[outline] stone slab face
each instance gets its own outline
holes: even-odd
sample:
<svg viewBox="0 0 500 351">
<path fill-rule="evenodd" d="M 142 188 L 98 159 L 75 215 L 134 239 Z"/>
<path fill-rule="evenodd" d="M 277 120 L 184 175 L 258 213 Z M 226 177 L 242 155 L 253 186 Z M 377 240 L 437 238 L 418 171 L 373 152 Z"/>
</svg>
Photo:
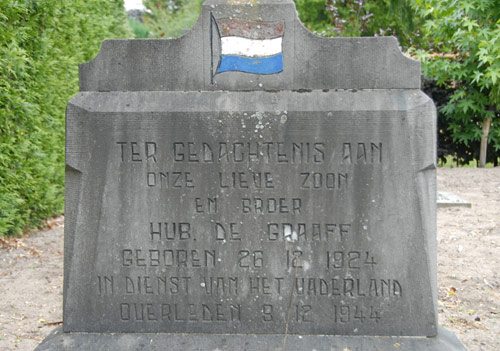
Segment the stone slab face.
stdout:
<svg viewBox="0 0 500 351">
<path fill-rule="evenodd" d="M 420 91 L 420 64 L 403 56 L 394 38 L 318 38 L 300 24 L 292 1 L 209 1 L 205 3 L 196 26 L 183 37 L 171 40 L 106 40 L 97 58 L 80 66 L 80 91 L 67 107 L 64 315 L 63 333 L 50 336 L 47 347 L 76 349 L 89 343 L 105 349 L 123 349 L 121 344 L 141 345 L 151 333 L 186 333 L 194 338 L 151 338 L 151 349 L 168 345 L 171 349 L 222 348 L 242 342 L 248 350 L 258 349 L 261 341 L 279 349 L 278 335 L 290 335 L 293 347 L 345 344 L 353 349 L 384 349 L 396 339 L 367 336 L 416 336 L 406 349 L 453 349 L 454 339 L 437 335 L 435 111 L 432 101 Z M 306 342 L 297 335 L 310 335 Z M 363 335 L 366 339 L 344 338 Z M 274 40 L 272 44 L 255 40 Z"/>
<path fill-rule="evenodd" d="M 64 333 L 59 326 L 44 341 L 36 350 L 40 351 L 69 350 L 75 351 L 104 350 L 134 351 L 141 350 L 164 350 L 167 346 L 169 351 L 231 350 L 254 351 L 289 351 L 322 350 L 343 351 L 347 349 L 353 351 L 385 351 L 389 350 L 408 351 L 433 351 L 466 350 L 453 333 L 441 327 L 438 328 L 438 335 L 432 338 L 422 337 L 390 337 L 362 336 L 298 335 L 270 335 L 243 334 L 228 335 L 206 334 L 122 333 Z"/>
<path fill-rule="evenodd" d="M 417 90 L 398 91 L 316 92 L 230 92 L 80 93 L 68 105 L 67 132 L 68 195 L 66 239 L 67 276 L 64 323 L 65 331 L 220 333 L 284 333 L 286 323 L 290 334 L 401 335 L 436 335 L 434 258 L 435 190 L 433 145 L 435 128 L 432 102 Z"/>
<path fill-rule="evenodd" d="M 473 205 L 468 201 L 463 199 L 457 195 L 451 192 L 443 190 L 438 189 L 437 202 L 437 204 L 438 208 L 443 207 L 469 207 L 469 208 Z"/>
</svg>

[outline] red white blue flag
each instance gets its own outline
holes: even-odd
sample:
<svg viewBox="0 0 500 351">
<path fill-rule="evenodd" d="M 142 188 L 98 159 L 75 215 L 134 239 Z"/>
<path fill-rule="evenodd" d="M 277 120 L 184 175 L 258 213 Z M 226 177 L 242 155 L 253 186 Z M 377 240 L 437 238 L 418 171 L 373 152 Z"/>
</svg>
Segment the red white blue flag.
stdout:
<svg viewBox="0 0 500 351">
<path fill-rule="evenodd" d="M 215 20 L 218 37 L 220 41 L 220 58 L 214 74 L 231 71 L 237 71 L 258 74 L 274 74 L 283 71 L 283 65 L 282 42 L 284 30 L 284 21 L 270 22 L 257 22 L 238 19 L 226 19 Z"/>
</svg>

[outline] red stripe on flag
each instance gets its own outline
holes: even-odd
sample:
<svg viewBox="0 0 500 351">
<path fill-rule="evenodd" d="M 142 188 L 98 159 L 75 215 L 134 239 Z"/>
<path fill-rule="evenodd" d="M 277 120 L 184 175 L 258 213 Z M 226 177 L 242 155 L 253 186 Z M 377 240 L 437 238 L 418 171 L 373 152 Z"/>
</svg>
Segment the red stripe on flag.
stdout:
<svg viewBox="0 0 500 351">
<path fill-rule="evenodd" d="M 268 22 L 258 22 L 235 19 L 229 19 L 225 18 L 216 20 L 219 32 L 221 37 L 234 36 L 244 37 L 244 38 L 260 40 L 277 38 L 283 36 L 284 26 L 284 21 Z"/>
</svg>

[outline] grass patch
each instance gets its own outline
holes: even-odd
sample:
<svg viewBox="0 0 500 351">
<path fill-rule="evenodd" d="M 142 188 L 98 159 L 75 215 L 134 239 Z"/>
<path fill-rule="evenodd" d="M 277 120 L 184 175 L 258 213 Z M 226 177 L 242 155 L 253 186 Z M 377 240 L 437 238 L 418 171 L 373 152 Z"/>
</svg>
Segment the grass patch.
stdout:
<svg viewBox="0 0 500 351">
<path fill-rule="evenodd" d="M 448 155 L 446 156 L 445 157 L 446 161 L 444 163 L 440 158 L 438 161 L 438 167 L 457 168 L 461 167 L 462 168 L 478 168 L 479 164 L 479 160 L 472 160 L 467 163 L 465 163 L 457 158 L 456 156 L 452 155 Z M 490 162 L 486 164 L 485 168 L 494 168 L 494 166 L 493 162 Z M 499 157 L 499 161 L 500 163 L 500 159 Z"/>
</svg>

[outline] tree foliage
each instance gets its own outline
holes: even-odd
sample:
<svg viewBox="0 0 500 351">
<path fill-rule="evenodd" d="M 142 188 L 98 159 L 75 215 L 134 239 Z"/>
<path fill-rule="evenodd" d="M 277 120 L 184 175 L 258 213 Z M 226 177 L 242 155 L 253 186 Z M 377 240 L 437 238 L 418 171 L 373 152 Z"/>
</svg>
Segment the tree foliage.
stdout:
<svg viewBox="0 0 500 351">
<path fill-rule="evenodd" d="M 64 117 L 65 107 L 69 99 L 78 89 L 78 64 L 92 59 L 97 53 L 103 38 L 130 36 L 126 21 L 122 0 L 101 1 L 97 0 L 20 0 L 16 1 L 0 0 L 0 235 L 21 233 L 26 228 L 38 225 L 42 219 L 63 211 L 64 193 Z"/>
<path fill-rule="evenodd" d="M 449 1 L 427 0 L 415 0 L 414 5 L 419 15 L 425 19 L 424 30 L 424 40 L 418 49 L 412 52 L 422 61 L 425 76 L 436 80 L 438 85 L 444 86 L 453 91 L 448 101 L 440 110 L 446 116 L 448 129 L 454 142 L 468 147 L 481 140 L 483 123 L 492 123 L 488 139 L 497 153 L 500 149 L 500 8 L 497 0 L 455 0 Z"/>
<path fill-rule="evenodd" d="M 199 16 L 201 8 L 204 0 L 143 0 L 143 3 L 147 10 L 143 15 L 144 24 L 148 27 L 152 37 L 159 38 L 170 38 L 182 36 L 184 30 L 188 30 L 192 28 Z"/>
<path fill-rule="evenodd" d="M 418 29 L 420 21 L 408 0 L 295 0 L 300 19 L 305 24 L 307 28 L 319 35 L 326 36 L 379 36 L 392 35 L 397 36 L 401 45 L 407 47 L 419 40 Z"/>
<path fill-rule="evenodd" d="M 149 36 L 149 30 L 147 26 L 146 26 L 141 22 L 134 18 L 129 17 L 128 19 L 129 25 L 134 35 L 134 38 L 139 39 L 148 38 Z"/>
</svg>

